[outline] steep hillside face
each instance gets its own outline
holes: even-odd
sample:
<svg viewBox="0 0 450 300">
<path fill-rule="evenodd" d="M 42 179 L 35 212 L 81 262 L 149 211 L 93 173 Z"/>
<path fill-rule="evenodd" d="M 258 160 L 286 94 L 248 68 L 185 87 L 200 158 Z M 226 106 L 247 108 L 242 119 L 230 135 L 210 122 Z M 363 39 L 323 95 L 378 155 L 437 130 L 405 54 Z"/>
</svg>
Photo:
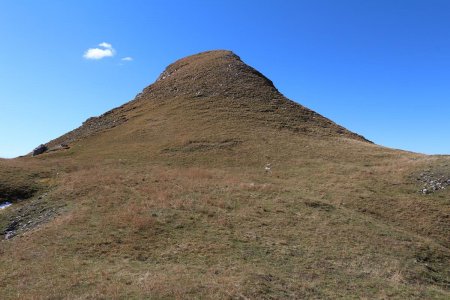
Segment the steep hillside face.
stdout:
<svg viewBox="0 0 450 300">
<path fill-rule="evenodd" d="M 380 147 L 281 95 L 269 80 L 228 51 L 210 51 L 182 59 L 169 66 L 153 84 L 146 88 L 133 100 L 97 118 L 90 118 L 79 128 L 47 144 L 55 150 L 36 156 L 0 161 L 0 201 L 12 201 L 12 206 L 0 211 L 0 294 L 2 299 L 73 298 L 77 299 L 172 298 L 255 299 L 351 298 L 444 299 L 449 298 L 450 242 L 448 237 L 450 208 L 450 158 L 446 156 L 428 156 Z M 71 148 L 56 146 L 67 143 Z"/>
<path fill-rule="evenodd" d="M 167 67 L 154 83 L 146 88 L 132 101 L 120 107 L 114 109 L 98 117 L 88 118 L 81 127 L 63 136 L 48 143 L 48 146 L 53 147 L 59 144 L 68 144 L 96 133 L 113 128 L 127 121 L 128 113 L 132 110 L 157 103 L 172 103 L 177 102 L 181 105 L 191 106 L 195 103 L 200 111 L 206 109 L 212 111 L 217 110 L 216 118 L 227 117 L 233 117 L 234 121 L 239 122 L 241 118 L 252 119 L 256 122 L 268 124 L 276 128 L 284 128 L 297 132 L 319 136 L 345 136 L 354 139 L 368 141 L 363 137 L 351 132 L 311 110 L 284 97 L 275 87 L 271 81 L 259 72 L 246 64 L 235 54 L 229 51 L 209 51 L 181 59 Z"/>
</svg>

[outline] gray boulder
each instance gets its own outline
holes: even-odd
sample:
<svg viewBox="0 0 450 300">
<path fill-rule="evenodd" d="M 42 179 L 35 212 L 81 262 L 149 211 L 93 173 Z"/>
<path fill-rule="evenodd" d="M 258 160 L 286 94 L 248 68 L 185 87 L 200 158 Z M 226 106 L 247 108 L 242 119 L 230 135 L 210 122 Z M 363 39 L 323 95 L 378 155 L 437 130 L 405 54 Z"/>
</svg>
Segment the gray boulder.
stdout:
<svg viewBox="0 0 450 300">
<path fill-rule="evenodd" d="M 33 150 L 32 156 L 36 156 L 41 154 L 48 150 L 47 146 L 46 146 L 43 144 L 40 145 Z"/>
</svg>

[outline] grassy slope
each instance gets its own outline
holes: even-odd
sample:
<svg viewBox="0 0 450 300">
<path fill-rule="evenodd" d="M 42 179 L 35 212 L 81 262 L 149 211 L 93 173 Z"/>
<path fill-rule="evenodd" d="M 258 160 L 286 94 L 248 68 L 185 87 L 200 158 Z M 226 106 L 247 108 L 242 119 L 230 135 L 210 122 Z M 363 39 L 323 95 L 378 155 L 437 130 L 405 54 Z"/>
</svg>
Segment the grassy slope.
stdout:
<svg viewBox="0 0 450 300">
<path fill-rule="evenodd" d="M 305 131 L 264 121 L 273 118 L 272 112 L 262 116 L 258 112 L 267 110 L 256 102 L 244 109 L 230 98 L 181 96 L 168 102 L 148 101 L 146 96 L 128 105 L 126 123 L 74 143 L 70 149 L 42 155 L 0 162 L 1 180 L 11 186 L 22 186 L 33 178 L 40 184 L 32 201 L 46 192 L 40 203 L 58 208 L 58 212 L 49 221 L 10 240 L 0 242 L 0 290 L 3 298 L 103 298 L 256 298 L 344 297 L 349 298 L 449 298 L 449 189 L 428 195 L 416 193 L 420 186 L 413 176 L 423 170 L 439 167 L 450 172 L 450 159 L 396 151 L 353 139 L 351 134 L 335 135 L 314 126 Z M 0 213 L 0 225 L 10 219 L 25 201 Z M 267 163 L 271 163 L 271 172 L 264 171 Z M 14 167 L 14 176 L 5 171 Z"/>
</svg>

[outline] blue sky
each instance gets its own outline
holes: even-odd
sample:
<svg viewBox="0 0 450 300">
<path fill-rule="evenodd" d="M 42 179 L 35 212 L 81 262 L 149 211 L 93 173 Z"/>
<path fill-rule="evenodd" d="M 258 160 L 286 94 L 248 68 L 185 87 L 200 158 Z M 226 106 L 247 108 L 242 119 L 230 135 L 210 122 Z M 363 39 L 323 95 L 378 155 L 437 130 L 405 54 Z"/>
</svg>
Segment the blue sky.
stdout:
<svg viewBox="0 0 450 300">
<path fill-rule="evenodd" d="M 270 78 L 285 96 L 302 104 L 381 145 L 429 154 L 450 154 L 450 0 L 386 0 L 232 1 L 118 1 L 84 0 L 50 1 L 0 0 L 0 157 L 13 157 L 27 153 L 35 147 L 79 126 L 88 117 L 98 115 L 130 100 L 147 85 L 153 82 L 168 64 L 184 56 L 211 49 L 229 49 Z"/>
</svg>

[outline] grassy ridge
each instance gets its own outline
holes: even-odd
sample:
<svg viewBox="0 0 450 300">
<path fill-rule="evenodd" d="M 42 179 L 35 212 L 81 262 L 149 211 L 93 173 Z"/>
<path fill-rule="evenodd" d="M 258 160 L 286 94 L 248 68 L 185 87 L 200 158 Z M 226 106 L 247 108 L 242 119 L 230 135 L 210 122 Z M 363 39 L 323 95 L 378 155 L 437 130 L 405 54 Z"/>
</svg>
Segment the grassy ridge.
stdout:
<svg viewBox="0 0 450 300">
<path fill-rule="evenodd" d="M 210 95 L 214 90 L 204 89 L 201 98 L 197 94 L 197 85 L 209 87 L 216 81 L 184 84 L 192 71 L 170 76 L 177 84 L 159 81 L 136 99 L 112 113 L 127 120 L 118 126 L 97 127 L 85 135 L 87 128 L 81 128 L 70 148 L 41 155 L 0 162 L 0 183 L 12 186 L 37 182 L 42 186 L 23 206 L 39 203 L 44 211 L 55 209 L 50 217 L 10 239 L 0 241 L 0 290 L 3 298 L 82 298 L 181 298 L 263 299 L 296 298 L 387 298 L 445 299 L 449 297 L 449 233 L 450 193 L 447 188 L 431 194 L 418 193 L 422 186 L 416 176 L 424 170 L 439 169 L 440 174 L 450 174 L 450 159 L 389 149 L 368 143 L 362 138 L 301 108 L 293 114 L 269 101 L 258 101 L 260 91 L 246 91 L 241 102 L 237 87 L 226 93 L 235 97 Z M 18 205 L 0 212 L 0 225 L 5 226 L 22 207 Z M 271 88 L 271 84 L 252 73 L 242 82 L 251 86 L 247 79 L 262 83 L 261 89 Z M 166 76 L 189 66 L 184 60 L 168 68 Z M 40 217 L 41 209 L 29 210 L 29 219 Z M 197 74 L 204 68 L 199 61 L 194 64 Z M 174 86 L 183 93 L 171 95 Z M 213 56 L 214 65 L 220 57 Z M 2 171 L 14 167 L 14 172 Z"/>
</svg>

